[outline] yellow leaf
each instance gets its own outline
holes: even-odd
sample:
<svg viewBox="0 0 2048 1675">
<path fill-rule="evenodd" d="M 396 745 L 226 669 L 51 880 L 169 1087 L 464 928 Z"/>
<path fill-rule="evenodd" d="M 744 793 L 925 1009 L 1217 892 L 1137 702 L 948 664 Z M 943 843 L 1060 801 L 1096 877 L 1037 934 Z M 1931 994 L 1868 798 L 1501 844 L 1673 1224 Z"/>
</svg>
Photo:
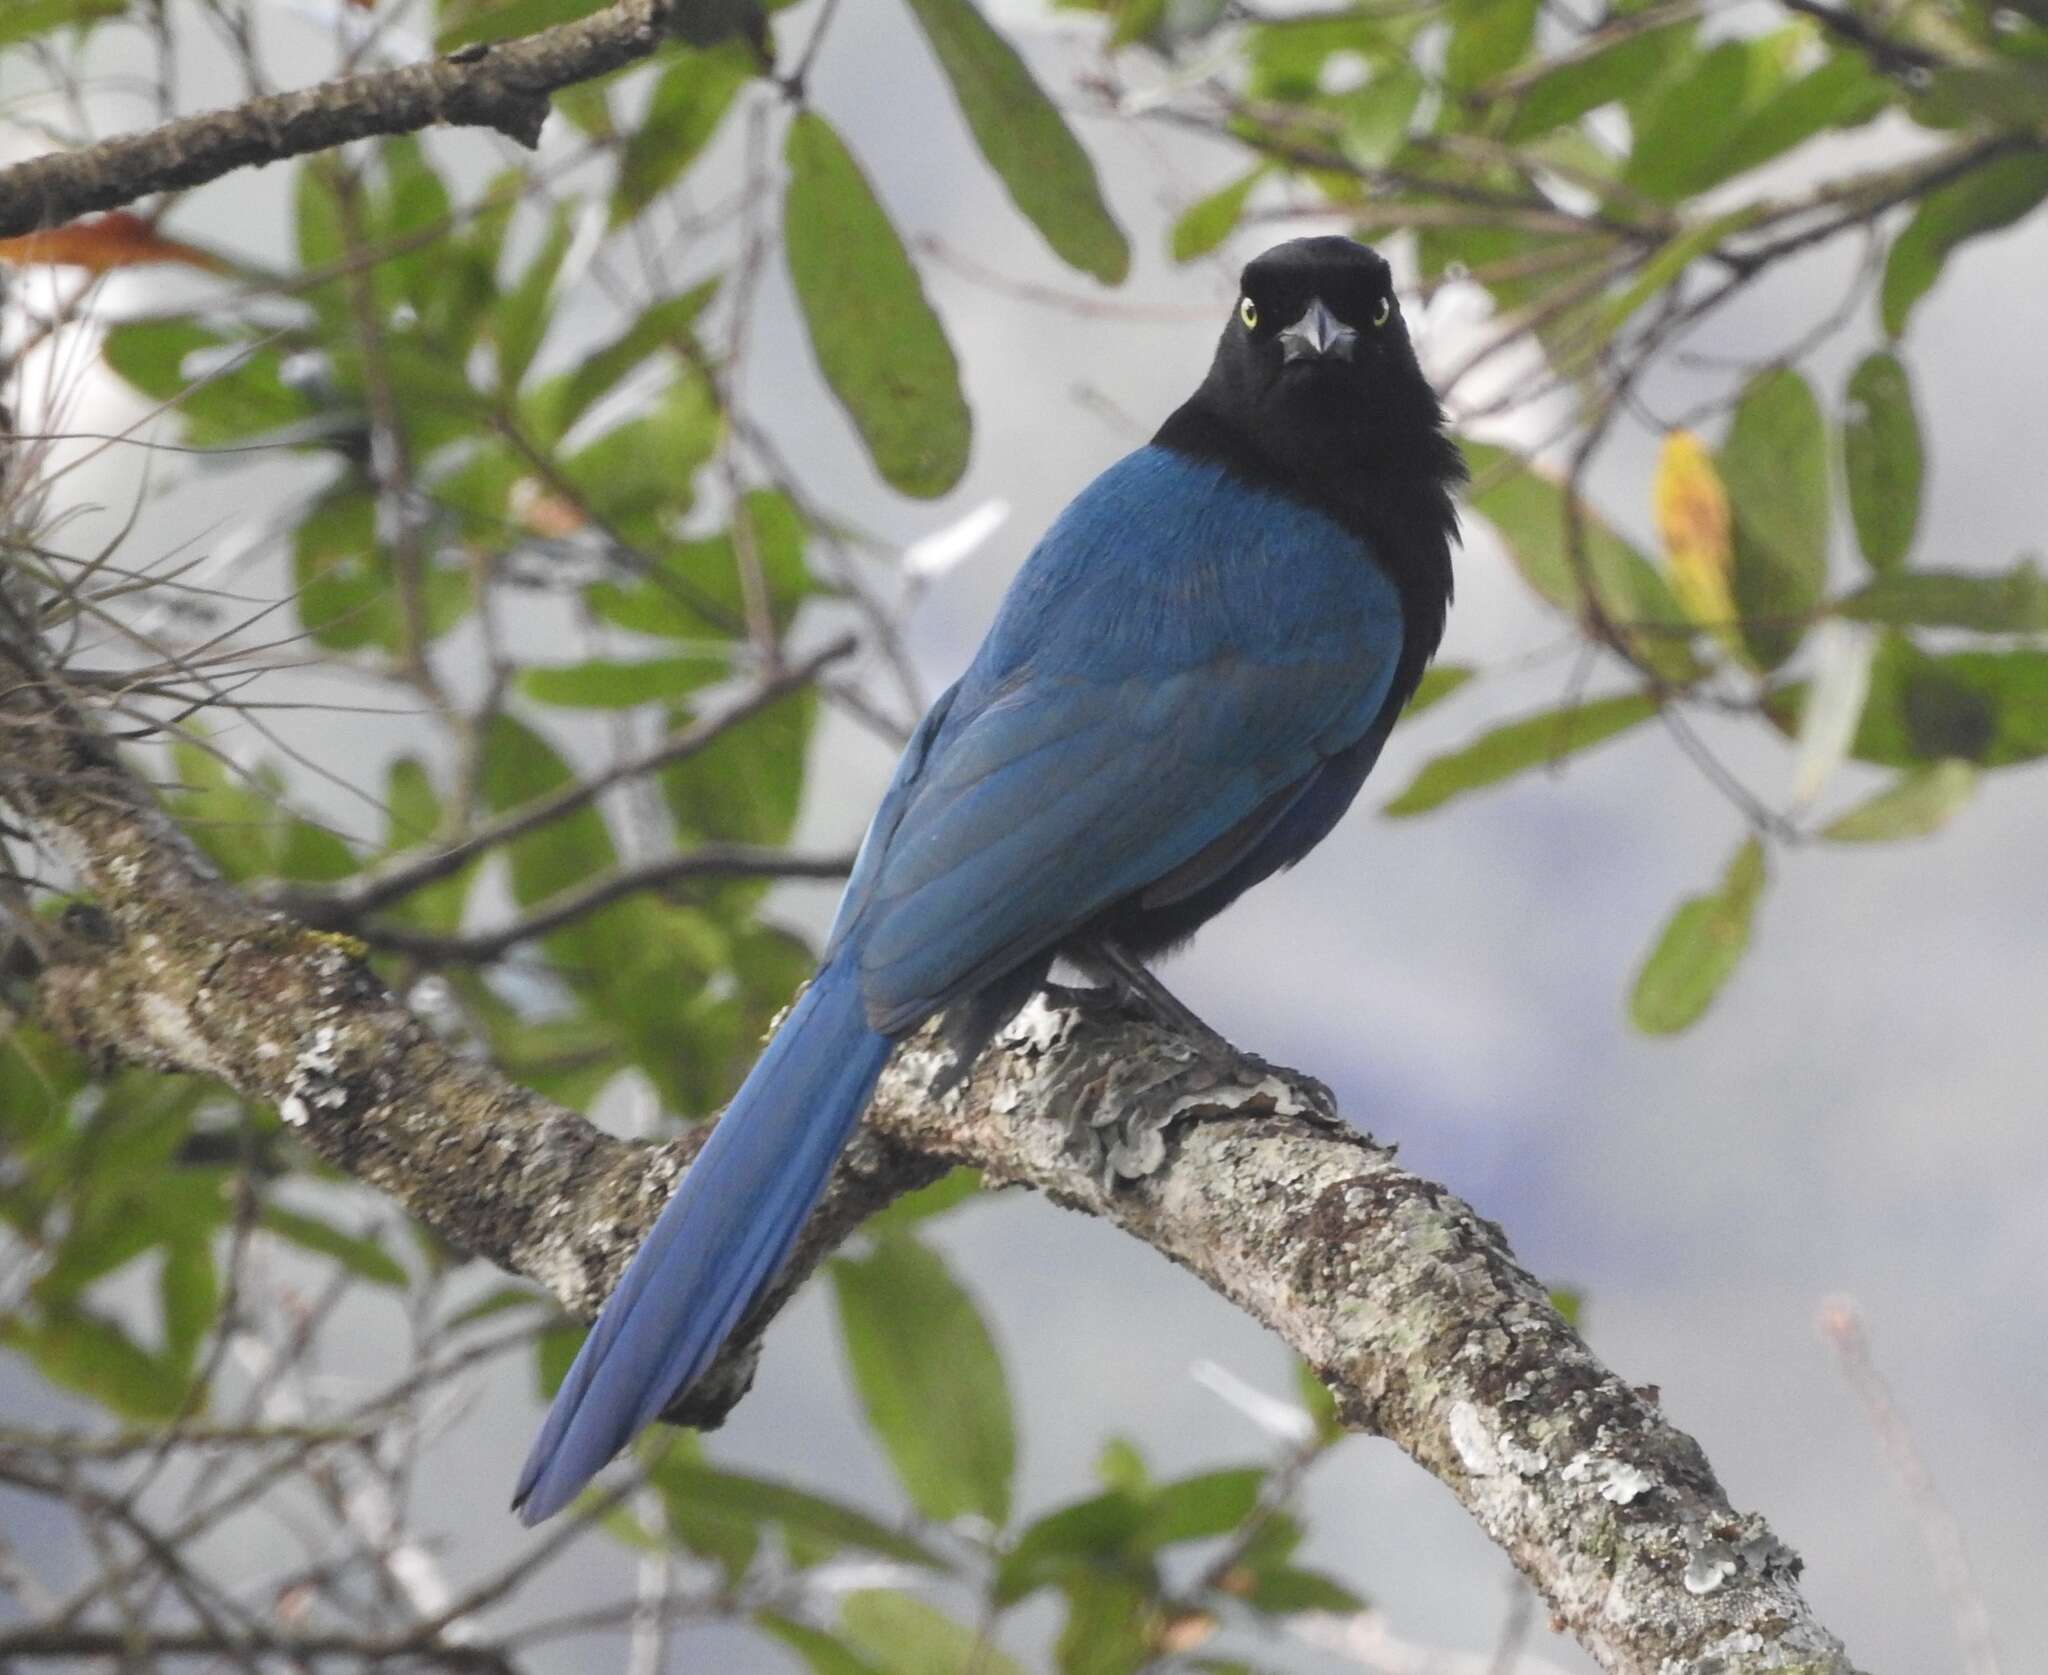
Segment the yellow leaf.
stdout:
<svg viewBox="0 0 2048 1675">
<path fill-rule="evenodd" d="M 1728 497 L 1708 451 L 1698 437 L 1684 430 L 1668 433 L 1660 453 L 1653 486 L 1653 509 L 1674 593 L 1689 618 L 1733 644 L 1736 610 L 1729 581 L 1732 564 L 1731 516 Z"/>
</svg>

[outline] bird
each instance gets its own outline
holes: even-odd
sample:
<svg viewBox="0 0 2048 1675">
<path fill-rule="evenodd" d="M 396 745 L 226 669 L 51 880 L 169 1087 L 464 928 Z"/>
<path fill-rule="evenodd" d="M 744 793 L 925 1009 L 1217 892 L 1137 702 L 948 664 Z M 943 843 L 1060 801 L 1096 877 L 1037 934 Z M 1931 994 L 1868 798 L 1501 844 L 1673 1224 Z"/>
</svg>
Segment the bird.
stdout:
<svg viewBox="0 0 2048 1675">
<path fill-rule="evenodd" d="M 1446 631 L 1464 463 L 1411 341 L 1388 261 L 1368 245 L 1333 234 L 1283 242 L 1249 262 L 1205 378 L 1151 440 L 1104 471 L 1062 511 L 1019 570 L 971 664 L 914 729 L 859 849 L 817 968 L 724 1112 L 615 1288 L 562 1383 L 518 1481 L 512 1507 L 529 1526 L 554 1514 L 703 1374 L 791 1250 L 897 1044 L 934 1017 L 961 1068 L 1046 984 L 1056 957 L 1119 986 L 1169 1023 L 1204 1029 L 1145 963 L 1176 947 L 1253 885 L 1306 856 L 1351 805 Z"/>
</svg>

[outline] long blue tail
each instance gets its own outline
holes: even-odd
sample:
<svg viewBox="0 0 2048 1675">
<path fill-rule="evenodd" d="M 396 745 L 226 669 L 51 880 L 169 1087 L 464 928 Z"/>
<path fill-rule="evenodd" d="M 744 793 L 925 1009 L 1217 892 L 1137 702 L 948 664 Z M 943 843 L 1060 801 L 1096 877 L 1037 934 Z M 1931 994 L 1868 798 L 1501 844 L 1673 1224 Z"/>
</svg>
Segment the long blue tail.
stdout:
<svg viewBox="0 0 2048 1675">
<path fill-rule="evenodd" d="M 893 1044 L 867 1026 L 852 960 L 843 957 L 819 973 L 754 1066 L 610 1297 L 558 1393 L 519 1479 L 512 1506 L 529 1526 L 558 1512 L 638 1431 L 653 1421 L 710 1364 L 724 1340 L 785 1259 L 871 1094 Z"/>
</svg>

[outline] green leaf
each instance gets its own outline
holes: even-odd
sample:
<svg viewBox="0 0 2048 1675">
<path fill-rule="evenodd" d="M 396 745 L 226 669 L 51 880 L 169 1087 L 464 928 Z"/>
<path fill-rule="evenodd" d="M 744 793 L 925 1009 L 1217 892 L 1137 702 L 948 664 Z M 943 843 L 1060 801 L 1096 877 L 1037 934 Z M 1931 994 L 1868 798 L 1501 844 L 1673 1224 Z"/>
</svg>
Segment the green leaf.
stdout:
<svg viewBox="0 0 2048 1675">
<path fill-rule="evenodd" d="M 406 1272 L 373 1237 L 352 1235 L 310 1216 L 289 1210 L 273 1203 L 263 1206 L 258 1219 L 262 1228 L 312 1253 L 330 1258 L 362 1279 L 382 1286 L 402 1288 L 409 1282 Z"/>
<path fill-rule="evenodd" d="M 127 0 L 9 0 L 0 11 L 0 46 L 28 40 L 64 25 L 74 25 L 84 30 L 100 20 L 120 15 L 125 9 Z"/>
<path fill-rule="evenodd" d="M 1113 1435 L 1105 1441 L 1095 1463 L 1095 1476 L 1106 1488 L 1149 1492 L 1151 1480 L 1149 1469 L 1137 1444 L 1125 1436 Z"/>
<path fill-rule="evenodd" d="M 867 1590 L 847 1594 L 840 1613 L 847 1639 L 885 1675 L 1025 1675 L 1021 1667 L 989 1643 L 985 1634 L 956 1622 L 914 1598 L 893 1591 Z"/>
<path fill-rule="evenodd" d="M 383 852 L 389 856 L 431 842 L 442 828 L 442 804 L 424 764 L 415 756 L 394 757 L 387 772 L 385 804 L 390 816 Z M 470 862 L 452 874 L 409 893 L 390 910 L 418 927 L 452 933 L 460 924 L 469 888 L 479 866 Z"/>
<path fill-rule="evenodd" d="M 2002 575 L 1949 570 L 1896 571 L 1880 575 L 1837 603 L 1838 613 L 1851 619 L 1904 627 L 1956 628 L 1996 634 L 2048 634 L 2048 581 L 2033 562 L 2024 562 Z"/>
<path fill-rule="evenodd" d="M 1436 664 L 1426 671 L 1404 711 L 1404 715 L 1413 716 L 1453 695 L 1475 676 L 1476 670 L 1469 666 L 1446 664 Z"/>
<path fill-rule="evenodd" d="M 1923 91 L 1912 100 L 1913 116 L 1927 126 L 1964 126 L 1987 121 L 2002 127 L 2028 130 L 2048 122 L 2048 67 L 2034 61 L 2012 63 L 1951 64 L 1933 70 Z"/>
<path fill-rule="evenodd" d="M 127 1419 L 163 1421 L 174 1417 L 185 1406 L 186 1382 L 183 1369 L 144 1350 L 115 1322 L 83 1308 L 52 1311 L 35 1323 L 20 1317 L 0 1318 L 0 1345 L 26 1356 L 47 1380 L 85 1396 Z"/>
<path fill-rule="evenodd" d="M 159 1280 L 159 1294 L 163 1314 L 165 1354 L 172 1364 L 189 1373 L 199 1346 L 219 1314 L 221 1292 L 210 1237 L 202 1235 L 174 1239 L 166 1245 Z"/>
<path fill-rule="evenodd" d="M 537 1394 L 544 1400 L 552 1400 L 559 1391 L 568 1371 L 587 1336 L 588 1327 L 583 1323 L 564 1320 L 538 1334 L 535 1340 L 535 1369 Z"/>
<path fill-rule="evenodd" d="M 86 1084 L 85 1067 L 77 1055 L 59 1046 L 47 1033 L 21 1020 L 0 1028 L 0 1149 L 17 1159 L 26 1157 L 45 1140 L 61 1135 L 63 1116 L 71 1100 Z M 7 1197 L 0 1193 L 0 1207 L 4 1207 Z"/>
<path fill-rule="evenodd" d="M 636 404 L 636 414 L 579 447 L 562 462 L 563 473 L 575 490 L 574 496 L 631 540 L 651 549 L 670 542 L 674 525 L 694 504 L 693 480 L 699 467 L 713 456 L 724 423 L 704 377 L 693 371 L 677 376 L 654 402 Z"/>
<path fill-rule="evenodd" d="M 1469 745 L 1426 763 L 1408 787 L 1382 810 L 1388 816 L 1405 817 L 1435 809 L 1458 795 L 1503 781 L 1536 766 L 1555 765 L 1656 715 L 1659 705 L 1654 694 L 1633 693 L 1575 704 L 1522 718 L 1487 731 Z"/>
<path fill-rule="evenodd" d="M 1253 27 L 1248 34 L 1250 65 L 1249 92 L 1253 99 L 1281 102 L 1312 102 L 1320 95 L 1327 63 L 1336 54 L 1355 53 L 1368 60 L 1385 56 L 1394 42 L 1405 38 L 1378 18 L 1340 8 L 1325 8 L 1318 12 L 1285 17 Z"/>
<path fill-rule="evenodd" d="M 943 494 L 958 482 L 967 465 L 972 420 L 959 384 L 957 360 L 899 238 L 854 160 L 824 118 L 806 111 L 792 122 L 784 151 L 791 175 L 784 201 L 784 241 L 793 285 L 821 371 L 834 394 L 853 420 L 881 476 L 902 493 L 925 499 Z"/>
<path fill-rule="evenodd" d="M 1903 565 L 1918 523 L 1923 472 L 1923 449 L 1907 373 L 1896 357 L 1880 351 L 1870 354 L 1856 368 L 1847 386 L 1842 437 L 1844 465 L 1850 509 L 1862 554 L 1874 570 L 1887 573 Z"/>
<path fill-rule="evenodd" d="M 221 334 L 182 317 L 117 324 L 107 332 L 101 353 L 110 368 L 148 397 L 161 401 L 177 396 L 190 383 L 184 369 L 187 358 L 199 351 L 219 348 L 228 342 Z"/>
<path fill-rule="evenodd" d="M 274 861 L 275 876 L 288 882 L 302 884 L 332 884 L 354 875 L 359 864 L 355 855 L 341 835 L 300 817 L 284 818 Z"/>
<path fill-rule="evenodd" d="M 180 1234 L 206 1233 L 218 1219 L 218 1193 L 211 1192 L 215 1214 L 201 1220 L 145 1176 L 130 1187 L 113 1187 L 99 1168 L 100 1148 L 94 1145 L 87 1154 L 90 1170 L 53 1259 L 39 1271 L 30 1293 L 45 1308 L 72 1303 L 94 1282 Z M 186 1172 L 179 1170 L 161 1178 L 175 1184 Z"/>
<path fill-rule="evenodd" d="M 395 648 L 400 632 L 390 556 L 377 539 L 374 501 L 361 479 L 349 473 L 309 507 L 293 534 L 294 577 L 300 619 L 316 642 L 331 650 L 353 650 L 372 645 Z M 459 621 L 469 605 L 469 572 L 432 564 L 423 579 L 428 634 L 440 635 Z"/>
<path fill-rule="evenodd" d="M 230 771 L 228 764 L 202 743 L 181 739 L 173 746 L 172 758 L 179 789 L 170 799 L 170 808 L 193 840 L 232 883 L 270 875 L 275 848 L 276 808 L 259 783 L 248 783 Z"/>
<path fill-rule="evenodd" d="M 1935 283 L 1950 253 L 1964 241 L 2019 221 L 2048 195 L 2048 153 L 2030 151 L 1996 158 L 1959 179 L 1928 194 L 1889 251 L 1881 291 L 1881 314 L 1886 331 L 1895 338 L 1903 334 L 1913 307 Z"/>
<path fill-rule="evenodd" d="M 1837 842 L 1877 842 L 1926 836 L 1938 831 L 1973 794 L 1978 776 L 1976 768 L 1968 762 L 1950 759 L 1904 773 L 1893 785 L 1826 825 L 1819 835 Z"/>
<path fill-rule="evenodd" d="M 1262 163 L 1227 185 L 1197 201 L 1176 220 L 1171 232 L 1170 247 L 1173 260 L 1180 263 L 1189 262 L 1218 248 L 1237 226 L 1252 191 L 1267 171 Z"/>
<path fill-rule="evenodd" d="M 1327 1383 L 1306 1360 L 1297 1359 L 1295 1365 L 1297 1389 L 1304 1408 L 1314 1423 L 1317 1436 L 1325 1442 L 1332 1442 L 1344 1434 L 1344 1427 L 1338 1412 L 1335 1397 Z"/>
<path fill-rule="evenodd" d="M 1468 91 L 1520 64 L 1533 42 L 1538 8 L 1537 0 L 1450 0 L 1447 8 L 1451 29 L 1444 62 L 1444 81 L 1453 90 Z"/>
<path fill-rule="evenodd" d="M 1356 167 L 1368 170 L 1382 168 L 1392 162 L 1408 141 L 1414 117 L 1427 89 L 1422 76 L 1408 63 L 1400 61 L 1377 66 L 1367 84 L 1344 98 L 1341 107 L 1343 123 L 1341 142 L 1345 157 Z"/>
<path fill-rule="evenodd" d="M 588 355 L 572 371 L 546 384 L 534 405 L 542 416 L 541 428 L 550 436 L 559 437 L 595 402 L 658 351 L 671 348 L 688 364 L 694 345 L 693 332 L 696 320 L 719 289 L 717 278 L 651 304 L 619 337 Z"/>
<path fill-rule="evenodd" d="M 503 294 L 492 315 L 492 334 L 496 344 L 501 389 L 508 392 L 518 389 L 553 318 L 554 289 L 562 264 L 574 238 L 575 224 L 567 205 L 556 205 L 547 237 L 518 281 Z"/>
<path fill-rule="evenodd" d="M 1765 94 L 1739 121 L 1731 125 L 1723 142 L 1707 148 L 1710 160 L 1706 167 L 1692 175 L 1689 189 L 1696 192 L 1773 161 L 1824 131 L 1868 123 L 1891 103 L 1891 89 L 1858 52 L 1850 51 L 1834 54 L 1813 71 Z"/>
<path fill-rule="evenodd" d="M 1008 1522 L 1016 1446 L 1010 1399 L 1000 1357 L 975 1305 L 934 1252 L 904 1234 L 889 1234 L 867 1258 L 837 1258 L 830 1264 L 845 1347 L 862 1407 L 913 1502 L 926 1517 L 944 1520 L 975 1512 L 999 1527 Z"/>
<path fill-rule="evenodd" d="M 807 688 L 787 695 L 719 735 L 705 747 L 661 769 L 660 787 L 681 841 L 723 841 L 764 844 L 785 843 L 793 830 L 801 798 L 806 751 L 818 708 L 814 690 Z"/>
<path fill-rule="evenodd" d="M 869 1231 L 901 1230 L 943 1214 L 975 1197 L 980 1190 L 981 1178 L 977 1170 L 965 1166 L 956 1166 L 928 1186 L 905 1194 L 866 1222 Z"/>
<path fill-rule="evenodd" d="M 1070 1586 L 1077 1574 L 1105 1570 L 1139 1571 L 1149 1569 L 1151 1556 L 1166 1546 L 1211 1539 L 1237 1529 L 1256 1509 L 1267 1474 L 1262 1468 L 1233 1468 L 1197 1474 L 1154 1486 L 1139 1470 L 1118 1472 L 1106 1491 L 1059 1506 L 1028 1525 L 999 1562 L 991 1595 L 999 1606 L 1009 1606 L 1042 1586 Z"/>
<path fill-rule="evenodd" d="M 1553 1286 L 1547 1291 L 1550 1303 L 1567 1325 L 1575 1331 L 1583 1331 L 1585 1306 L 1585 1293 L 1578 1288 L 1569 1286 Z"/>
<path fill-rule="evenodd" d="M 672 1531 L 694 1549 L 725 1557 L 739 1550 L 751 1555 L 764 1529 L 778 1529 L 791 1559 L 802 1567 L 818 1563 L 850 1548 L 917 1566 L 937 1568 L 941 1562 L 929 1548 L 905 1533 L 887 1527 L 854 1508 L 777 1481 L 716 1468 L 677 1448 L 650 1467 L 650 1480 L 661 1495 Z"/>
<path fill-rule="evenodd" d="M 1691 1026 L 1706 1010 L 1741 960 L 1749 942 L 1755 908 L 1767 878 L 1762 846 L 1753 837 L 1742 843 L 1715 892 L 1684 901 L 1665 927 L 1636 978 L 1629 1010 L 1636 1027 L 1649 1034 L 1674 1034 Z"/>
<path fill-rule="evenodd" d="M 454 1331 L 505 1313 L 547 1309 L 551 1306 L 544 1295 L 517 1285 L 508 1285 L 495 1288 L 447 1317 L 444 1324 L 447 1330 Z"/>
<path fill-rule="evenodd" d="M 1057 1583 L 1081 1564 L 1112 1561 L 1135 1547 L 1146 1518 L 1146 1491 L 1127 1486 L 1114 1486 L 1101 1493 L 1060 1506 L 1029 1524 L 998 1563 L 991 1596 L 999 1607 L 1013 1604 L 1038 1588 Z"/>
<path fill-rule="evenodd" d="M 683 52 L 657 79 L 644 117 L 630 128 L 620 151 L 618 177 L 611 199 L 610 224 L 615 229 L 630 221 L 685 172 L 717 130 L 739 89 L 750 79 L 756 67 L 753 51 L 743 43 L 734 41 L 715 48 Z"/>
<path fill-rule="evenodd" d="M 594 583 L 584 598 L 599 617 L 631 632 L 695 642 L 740 631 L 746 610 L 737 519 L 734 528 L 695 540 L 667 543 L 655 570 L 637 584 Z M 804 558 L 809 531 L 788 498 L 772 491 L 754 490 L 742 499 L 745 527 L 751 536 L 752 554 L 765 582 L 770 612 L 778 626 L 787 626 L 799 605 L 817 589 Z"/>
<path fill-rule="evenodd" d="M 196 446 L 216 446 L 271 432 L 311 435 L 295 429 L 316 415 L 310 399 L 282 382 L 283 354 L 275 347 L 264 347 L 249 339 L 229 338 L 185 319 L 132 322 L 110 329 L 101 350 L 111 369 L 155 401 L 172 404 L 187 426 L 187 438 Z"/>
<path fill-rule="evenodd" d="M 1759 43 L 1747 40 L 1724 40 L 1665 81 L 1648 99 L 1635 128 L 1625 179 L 1631 187 L 1667 202 L 1678 202 L 1712 175 L 1713 140 L 1702 135 L 1701 112 L 1713 111 L 1717 125 L 1724 130 L 1738 120 L 1753 96 L 1749 86 L 1764 64 L 1754 49 Z"/>
<path fill-rule="evenodd" d="M 1468 505 L 1496 529 L 1525 580 L 1549 603 L 1577 618 L 1585 614 L 1587 591 L 1573 562 L 1568 538 L 1571 503 L 1564 486 L 1513 454 L 1492 446 L 1466 441 L 1461 444 L 1475 481 Z M 1692 626 L 1663 579 L 1647 559 L 1581 502 L 1579 507 L 1586 570 L 1593 599 L 1637 657 L 1668 680 L 1683 682 L 1698 673 L 1687 642 Z"/>
<path fill-rule="evenodd" d="M 435 51 L 445 54 L 471 42 L 510 39 L 587 16 L 603 7 L 608 0 L 445 0 L 440 9 L 442 26 L 435 38 Z"/>
<path fill-rule="evenodd" d="M 1686 22 L 1631 34 L 1589 57 L 1566 60 L 1528 84 L 1507 123 L 1502 137 L 1509 142 L 1526 140 L 1645 90 L 1663 73 L 1691 39 L 1697 24 Z"/>
<path fill-rule="evenodd" d="M 1760 217 L 1763 205 L 1751 204 L 1692 225 L 1673 235 L 1639 271 L 1627 288 L 1601 304 L 1596 331 L 1603 338 L 1613 335 L 1647 302 L 1676 281 L 1696 260 Z"/>
<path fill-rule="evenodd" d="M 1061 1583 L 1068 1614 L 1053 1648 L 1059 1675 L 1135 1675 L 1152 1661 L 1151 1633 L 1156 1616 L 1155 1588 L 1144 1584 L 1153 1580 L 1090 1570 L 1076 1570 Z"/>
<path fill-rule="evenodd" d="M 441 828 L 442 805 L 426 766 L 416 756 L 404 756 L 393 759 L 387 773 L 385 803 L 388 815 L 385 853 L 395 853 L 429 842 Z"/>
<path fill-rule="evenodd" d="M 519 836 L 508 847 L 515 901 L 526 907 L 616 865 L 616 853 L 602 816 L 589 805 Z M 559 789 L 574 777 L 567 765 L 543 736 L 502 713 L 492 721 L 486 736 L 479 789 L 492 813 L 502 813 Z"/>
<path fill-rule="evenodd" d="M 1153 1492 L 1139 1538 L 1149 1548 L 1216 1537 L 1234 1529 L 1254 1511 L 1267 1475 L 1262 1468 L 1232 1468 L 1201 1473 L 1162 1484 Z"/>
<path fill-rule="evenodd" d="M 1120 284 L 1129 271 L 1128 243 L 1105 204 L 1091 160 L 1014 48 L 984 19 L 971 0 L 910 0 L 910 5 L 949 82 L 981 153 L 1003 182 L 1017 208 L 1032 221 L 1060 259 L 1110 285 Z"/>
<path fill-rule="evenodd" d="M 762 1631 L 781 1641 L 800 1656 L 813 1675 L 884 1675 L 879 1666 L 859 1656 L 833 1636 L 793 1619 L 770 1612 L 761 1612 L 753 1620 Z"/>
<path fill-rule="evenodd" d="M 1742 619 L 1743 640 L 1761 668 L 1775 668 L 1795 651 L 1821 602 L 1826 584 L 1830 509 L 1827 435 L 1819 405 L 1805 379 L 1787 368 L 1764 373 L 1746 389 L 1717 462 L 1730 501 L 1733 520 L 1732 590 Z"/>
<path fill-rule="evenodd" d="M 300 163 L 295 176 L 295 235 L 300 267 L 308 272 L 329 268 L 341 260 L 348 247 L 335 179 L 335 164 L 331 158 L 316 155 Z M 329 296 L 338 294 L 327 288 Z"/>
<path fill-rule="evenodd" d="M 1247 1601 L 1254 1609 L 1269 1615 L 1290 1615 L 1308 1612 L 1325 1612 L 1349 1615 L 1365 1610 L 1367 1602 L 1357 1593 L 1323 1573 L 1289 1566 L 1277 1566 L 1258 1572 Z"/>
<path fill-rule="evenodd" d="M 677 697 L 717 680 L 730 672 L 730 661 L 722 657 L 675 656 L 628 662 L 593 660 L 571 665 L 525 669 L 519 676 L 520 691 L 537 702 L 561 707 L 619 709 Z"/>
<path fill-rule="evenodd" d="M 1929 655 L 1896 634 L 1886 640 L 1873 660 L 1869 693 L 1851 753 L 1856 759 L 1885 766 L 1912 767 L 1955 757 L 1985 767 L 2007 766 L 2048 757 L 2048 651 L 2026 650 Z M 1769 714 L 1778 725 L 1796 731 L 1805 688 L 1791 687 L 1772 695 Z"/>
</svg>

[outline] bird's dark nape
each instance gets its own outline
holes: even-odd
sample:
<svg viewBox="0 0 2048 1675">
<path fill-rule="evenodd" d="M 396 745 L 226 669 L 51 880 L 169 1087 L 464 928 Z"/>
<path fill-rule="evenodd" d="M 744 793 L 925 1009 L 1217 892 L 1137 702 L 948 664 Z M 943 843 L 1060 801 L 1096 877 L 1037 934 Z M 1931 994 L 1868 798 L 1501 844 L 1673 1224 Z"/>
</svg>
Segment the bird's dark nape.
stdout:
<svg viewBox="0 0 2048 1675">
<path fill-rule="evenodd" d="M 1109 468 L 1068 506 L 1025 563 L 967 672 L 930 709 L 904 752 L 853 868 L 818 974 L 764 1052 L 648 1237 L 575 1361 L 525 1467 L 515 1504 L 530 1523 L 566 1505 L 615 1452 L 698 1378 L 786 1259 L 896 1042 L 938 1013 L 958 1073 L 1028 998 L 1062 951 L 1131 979 L 1131 961 L 1181 942 L 1254 884 L 1307 855 L 1349 808 L 1442 635 L 1451 593 L 1452 494 L 1464 469 L 1408 338 L 1385 260 L 1353 240 L 1324 238 L 1285 243 L 1253 261 L 1204 382 L 1146 446 Z"/>
</svg>

